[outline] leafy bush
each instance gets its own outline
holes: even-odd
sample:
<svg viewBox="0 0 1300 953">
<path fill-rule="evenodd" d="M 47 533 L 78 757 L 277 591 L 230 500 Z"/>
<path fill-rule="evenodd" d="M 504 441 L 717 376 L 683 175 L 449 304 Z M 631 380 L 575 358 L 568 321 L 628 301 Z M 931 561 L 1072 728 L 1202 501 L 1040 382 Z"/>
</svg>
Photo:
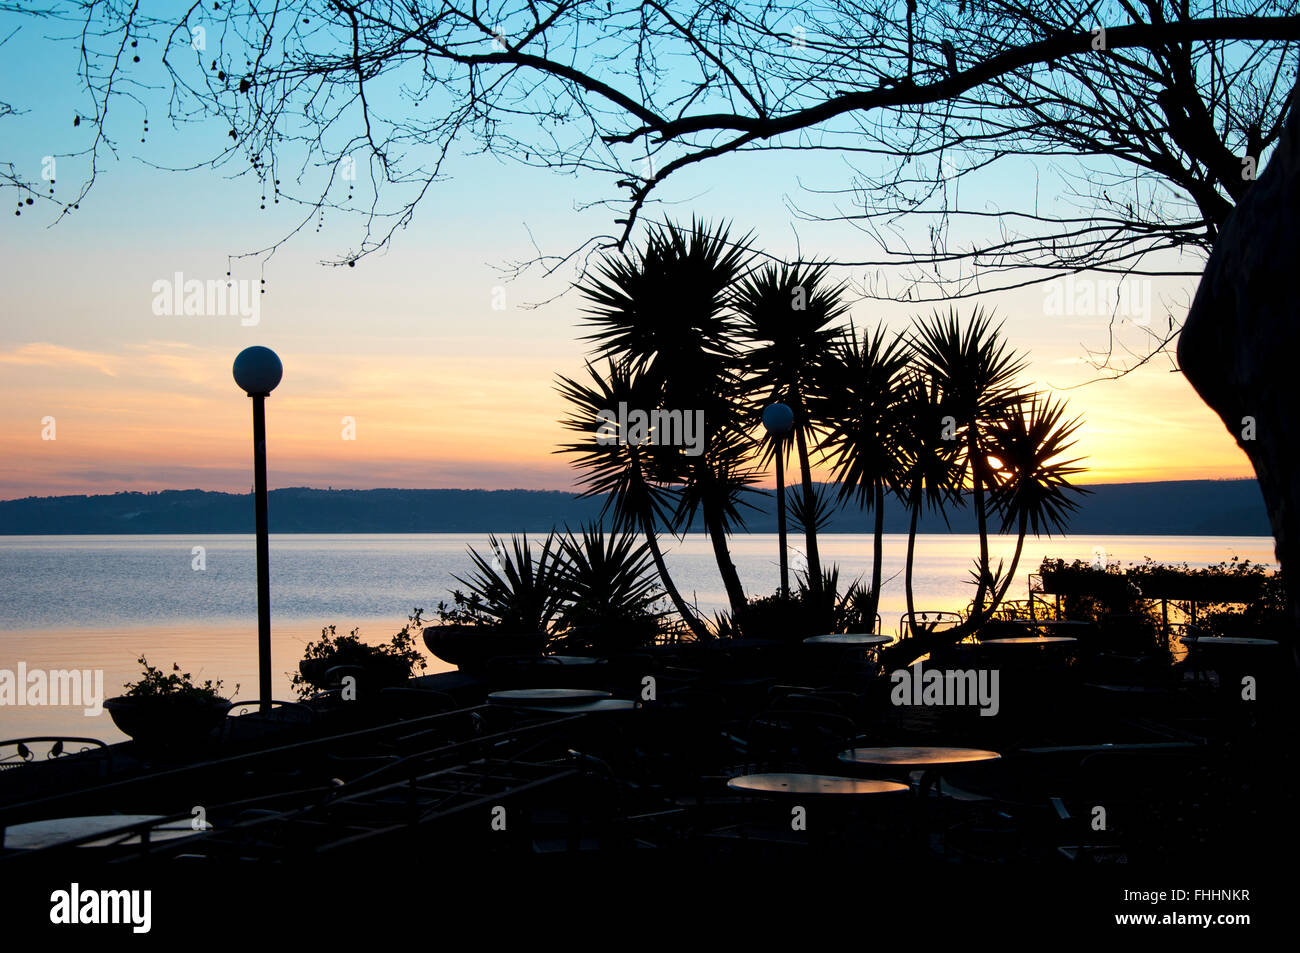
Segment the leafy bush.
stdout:
<svg viewBox="0 0 1300 953">
<path fill-rule="evenodd" d="M 1160 592 L 1183 592 L 1196 595 L 1198 626 L 1214 635 L 1231 635 L 1252 632 L 1261 634 L 1287 623 L 1286 597 L 1280 572 L 1270 572 L 1265 566 L 1233 556 L 1231 560 L 1195 569 L 1185 564 L 1163 564 L 1147 558 L 1142 564 L 1095 566 L 1077 560 L 1066 565 L 1065 560 L 1044 558 L 1039 571 L 1045 576 L 1055 574 L 1057 579 L 1077 583 L 1080 593 L 1062 595 L 1063 610 L 1069 618 L 1100 620 L 1113 613 L 1140 616 L 1152 627 L 1160 624 Z M 1253 596 L 1247 602 L 1205 601 L 1201 597 L 1218 595 L 1233 590 Z M 1192 598 L 1168 598 L 1168 602 L 1180 614 L 1188 614 Z M 1106 592 L 1104 596 L 1081 593 Z"/>
<path fill-rule="evenodd" d="M 813 635 L 844 632 L 873 632 L 876 624 L 876 602 L 869 587 L 856 580 L 841 594 L 838 566 L 823 570 L 820 594 L 811 588 L 807 574 L 797 574 L 796 588 L 788 596 L 778 592 L 765 596 L 751 598 L 738 621 L 725 613 L 715 617 L 715 626 L 720 637 L 744 637 L 780 641 L 799 641 Z"/>
<path fill-rule="evenodd" d="M 144 670 L 139 681 L 124 683 L 124 696 L 134 698 L 171 698 L 190 701 L 211 701 L 224 700 L 221 694 L 223 680 L 206 680 L 201 684 L 195 683 L 190 672 L 181 672 L 179 665 L 174 662 L 172 671 L 166 674 L 160 669 L 149 664 L 143 654 L 137 660 Z M 236 684 L 234 695 L 238 693 L 240 687 Z"/>
<path fill-rule="evenodd" d="M 406 663 L 408 674 L 427 668 L 427 662 L 417 646 L 412 628 L 420 628 L 424 609 L 416 608 L 406 624 L 386 643 L 374 645 L 363 642 L 359 635 L 360 628 L 354 628 L 348 635 L 337 635 L 335 624 L 323 627 L 319 641 L 307 642 L 303 657 L 304 661 L 329 662 L 329 667 L 351 665 L 366 667 L 377 662 L 400 661 Z M 300 671 L 293 674 L 292 687 L 301 698 L 310 697 L 317 689 Z"/>
</svg>

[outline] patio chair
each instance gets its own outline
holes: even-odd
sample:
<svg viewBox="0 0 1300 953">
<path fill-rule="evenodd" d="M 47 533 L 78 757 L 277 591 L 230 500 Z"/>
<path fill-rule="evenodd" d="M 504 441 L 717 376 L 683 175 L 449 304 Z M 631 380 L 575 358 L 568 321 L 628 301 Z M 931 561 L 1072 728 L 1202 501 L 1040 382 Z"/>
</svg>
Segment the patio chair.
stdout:
<svg viewBox="0 0 1300 953">
<path fill-rule="evenodd" d="M 965 620 L 960 613 L 949 611 L 927 611 L 900 614 L 898 630 L 900 639 L 925 635 L 954 628 Z"/>
</svg>

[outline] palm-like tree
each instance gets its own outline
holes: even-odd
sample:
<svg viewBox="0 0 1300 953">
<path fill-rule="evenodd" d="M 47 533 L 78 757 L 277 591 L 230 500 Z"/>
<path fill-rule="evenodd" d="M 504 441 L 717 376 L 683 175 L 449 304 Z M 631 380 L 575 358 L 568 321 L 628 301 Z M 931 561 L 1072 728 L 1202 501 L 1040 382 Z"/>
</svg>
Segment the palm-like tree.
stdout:
<svg viewBox="0 0 1300 953">
<path fill-rule="evenodd" d="M 960 443 L 950 436 L 947 420 L 953 415 L 947 396 L 939 382 L 923 373 L 912 371 L 901 381 L 895 409 L 897 425 L 894 430 L 894 446 L 897 457 L 897 492 L 909 510 L 909 529 L 905 571 L 905 592 L 909 619 L 915 614 L 913 576 L 916 534 L 922 510 L 928 508 L 945 516 L 949 505 L 962 505 L 961 489 L 962 453 Z"/>
<path fill-rule="evenodd" d="M 873 566 L 868 598 L 878 604 L 883 560 L 884 504 L 886 492 L 901 491 L 904 485 L 896 443 L 900 435 L 900 421 L 897 411 L 901 383 L 913 353 L 902 335 L 890 339 L 881 326 L 858 337 L 853 327 L 836 344 L 821 369 L 823 386 L 811 405 L 812 414 L 824 428 L 823 453 L 832 465 L 841 504 L 855 497 L 860 506 L 874 509 Z"/>
<path fill-rule="evenodd" d="M 745 604 L 745 594 L 729 552 L 726 536 L 738 522 L 737 499 L 753 477 L 745 462 L 749 451 L 739 408 L 735 321 L 729 311 L 731 287 L 749 262 L 748 236 L 733 241 L 725 224 L 713 228 L 694 220 L 688 229 L 671 224 L 652 229 L 642 250 L 607 259 L 579 290 L 591 302 L 584 319 L 596 329 L 585 338 L 595 342 L 600 356 L 627 361 L 631 370 L 643 375 L 659 389 L 660 407 L 704 412 L 705 452 L 691 457 L 680 451 L 663 455 L 660 475 L 682 485 L 674 526 L 680 532 L 698 511 L 711 538 L 718 566 L 734 613 Z"/>
<path fill-rule="evenodd" d="M 652 444 L 637 445 L 620 432 L 612 435 L 614 439 L 597 439 L 601 427 L 609 424 L 600 412 L 617 409 L 621 401 L 631 408 L 656 407 L 660 401 L 661 385 L 644 372 L 635 370 L 628 360 L 610 363 L 604 377 L 589 363 L 587 382 L 560 376 L 558 389 L 572 410 L 562 425 L 580 436 L 554 452 L 573 455 L 572 465 L 585 473 L 580 482 L 583 497 L 605 495 L 602 518 L 610 517 L 612 531 L 641 531 L 664 589 L 679 614 L 697 638 L 709 638 L 708 629 L 681 596 L 665 564 L 658 537 L 659 528 L 672 525 L 676 493 L 665 484 L 673 450 Z"/>
<path fill-rule="evenodd" d="M 974 603 L 977 615 L 982 609 L 990 572 L 986 496 L 992 479 L 983 442 L 988 423 L 1004 416 L 1021 402 L 1022 396 L 1013 379 L 1027 367 L 1025 359 L 1011 350 L 1001 336 L 1001 325 L 994 326 L 991 316 L 978 308 L 964 326 L 954 309 L 944 314 L 936 312 L 929 319 L 916 322 L 913 338 L 919 368 L 935 381 L 942 391 L 952 424 L 964 453 L 963 482 L 970 486 L 979 537 L 979 578 Z"/>
<path fill-rule="evenodd" d="M 995 481 L 989 496 L 990 507 L 1002 516 L 1001 534 L 1015 529 L 1017 540 L 1011 563 L 986 612 L 989 617 L 1005 596 L 1017 568 L 1027 533 L 1038 535 L 1064 532 L 1070 513 L 1078 507 L 1078 502 L 1067 494 L 1083 494 L 1090 491 L 1072 484 L 1070 478 L 1085 469 L 1076 465 L 1081 458 L 1061 459 L 1074 445 L 1072 438 L 1082 418 L 1064 419 L 1064 404 L 1031 394 L 1024 404 L 1006 414 L 987 430 L 985 443 Z"/>
<path fill-rule="evenodd" d="M 794 419 L 792 434 L 800 465 L 804 511 L 812 513 L 816 505 L 809 453 L 810 437 L 815 438 L 816 427 L 809 411 L 810 399 L 818 392 L 821 367 L 840 332 L 834 323 L 847 312 L 843 284 L 829 285 L 825 265 L 771 263 L 747 275 L 737 286 L 733 307 L 740 319 L 740 337 L 750 345 L 743 358 L 744 369 L 749 373 L 748 388 L 759 395 L 755 416 L 768 404 L 779 401 L 790 406 Z M 818 592 L 823 582 L 814 523 L 804 522 L 811 591 Z M 785 440 L 775 441 L 767 434 L 763 458 L 784 450 Z"/>
</svg>

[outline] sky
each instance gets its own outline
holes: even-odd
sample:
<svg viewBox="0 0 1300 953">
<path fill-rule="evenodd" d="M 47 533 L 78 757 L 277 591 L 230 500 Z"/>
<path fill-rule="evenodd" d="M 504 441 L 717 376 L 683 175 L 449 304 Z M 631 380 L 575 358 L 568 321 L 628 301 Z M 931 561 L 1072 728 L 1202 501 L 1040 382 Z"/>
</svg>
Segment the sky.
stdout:
<svg viewBox="0 0 1300 953">
<path fill-rule="evenodd" d="M 230 375 L 234 355 L 251 344 L 272 347 L 284 361 L 284 380 L 268 402 L 269 480 L 275 486 L 572 488 L 577 475 L 553 451 L 564 437 L 555 376 L 579 374 L 585 354 L 580 300 L 565 288 L 572 272 L 509 279 L 508 265 L 539 253 L 566 253 L 594 234 L 612 232 L 614 212 L 590 203 L 614 194 L 610 180 L 565 176 L 489 155 L 458 155 L 389 249 L 349 268 L 321 265 L 357 244 L 358 225 L 337 214 L 303 230 L 262 266 L 228 257 L 265 246 L 292 228 L 297 212 L 263 199 L 257 180 L 223 171 L 163 172 L 221 148 L 224 128 L 214 124 L 170 128 L 157 110 L 141 144 L 144 113 L 126 104 L 114 115 L 118 154 L 104 161 L 94 188 L 76 213 L 60 222 L 39 205 L 1 216 L 4 288 L 0 303 L 0 497 L 186 488 L 245 491 L 251 482 L 250 406 Z M 1112 316 L 1105 304 L 1083 300 L 1088 288 L 1077 282 L 1064 295 L 1071 307 L 1052 308 L 1051 288 L 1033 288 L 984 301 L 1004 320 L 1006 337 L 1031 361 L 1023 381 L 1062 396 L 1084 420 L 1077 447 L 1092 483 L 1251 476 L 1250 467 L 1224 427 L 1165 358 L 1121 379 L 1081 385 L 1096 376 L 1085 354 L 1105 345 Z M 864 259 L 876 251 L 845 225 L 796 225 L 788 204 L 809 200 L 801 186 L 835 187 L 847 181 L 842 167 L 826 159 L 787 153 L 728 157 L 668 181 L 660 214 L 730 220 L 773 253 L 808 255 Z M 56 155 L 55 197 L 71 197 L 87 172 L 84 161 L 67 155 L 85 145 L 88 123 L 74 129 L 71 116 L 86 108 L 75 81 L 75 44 L 48 42 L 22 24 L 0 54 L 0 96 L 24 114 L 0 119 L 0 157 L 36 178 L 46 155 Z M 222 282 L 228 268 L 257 311 L 201 315 L 167 313 L 176 281 Z M 1144 317 L 1161 324 L 1163 302 L 1185 309 L 1196 284 L 1190 278 L 1137 288 L 1137 308 L 1117 325 L 1121 342 L 1141 347 Z M 904 327 L 916 306 L 861 301 L 850 312 L 857 326 Z M 991 201 L 1023 185 L 1010 171 L 983 183 Z M 39 63 L 42 83 L 26 80 Z"/>
</svg>

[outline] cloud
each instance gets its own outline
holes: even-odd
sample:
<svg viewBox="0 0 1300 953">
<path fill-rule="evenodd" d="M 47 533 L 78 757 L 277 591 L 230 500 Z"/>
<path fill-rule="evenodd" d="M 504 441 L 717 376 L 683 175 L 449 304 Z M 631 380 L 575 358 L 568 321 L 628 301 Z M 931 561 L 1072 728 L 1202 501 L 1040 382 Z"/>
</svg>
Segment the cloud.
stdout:
<svg viewBox="0 0 1300 953">
<path fill-rule="evenodd" d="M 31 342 L 6 352 L 0 352 L 0 364 L 23 366 L 54 367 L 64 370 L 75 368 L 88 368 L 96 370 L 110 377 L 117 377 L 124 361 L 123 356 L 96 352 L 79 350 L 47 342 Z"/>
</svg>

